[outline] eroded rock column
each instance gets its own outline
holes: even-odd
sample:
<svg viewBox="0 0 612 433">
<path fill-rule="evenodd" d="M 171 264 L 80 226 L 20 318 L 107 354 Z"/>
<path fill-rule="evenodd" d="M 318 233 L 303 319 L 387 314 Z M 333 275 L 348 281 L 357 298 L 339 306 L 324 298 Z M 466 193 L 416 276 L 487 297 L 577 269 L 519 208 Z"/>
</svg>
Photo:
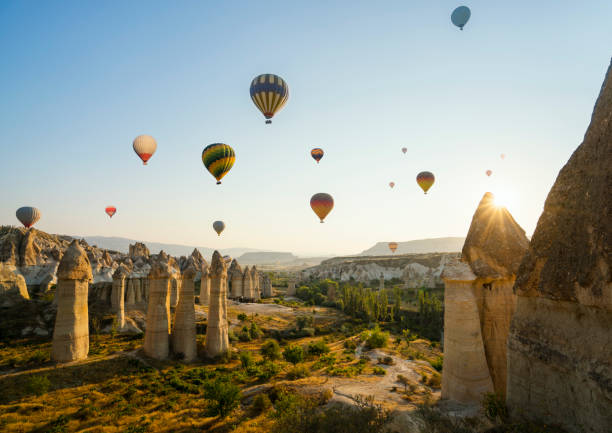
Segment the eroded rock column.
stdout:
<svg viewBox="0 0 612 433">
<path fill-rule="evenodd" d="M 206 264 L 202 266 L 201 277 L 200 290 L 199 305 L 209 305 L 210 285 L 211 280 L 210 277 L 209 266 Z"/>
<path fill-rule="evenodd" d="M 113 279 L 111 297 L 111 306 L 116 315 L 117 323 L 117 327 L 122 330 L 125 326 L 125 315 L 124 308 L 125 284 L 126 278 L 129 273 L 129 271 L 125 265 L 121 264 L 116 270 L 113 275 Z"/>
<path fill-rule="evenodd" d="M 168 263 L 160 260 L 154 262 L 148 277 L 149 281 L 149 293 L 144 344 L 144 351 L 147 356 L 157 359 L 166 359 L 169 354 L 170 311 L 170 303 L 169 294 L 171 273 Z"/>
<path fill-rule="evenodd" d="M 253 300 L 257 300 L 261 299 L 260 291 L 259 278 L 259 274 L 255 265 L 251 269 L 251 276 L 253 284 Z"/>
<path fill-rule="evenodd" d="M 243 272 L 241 267 L 238 262 L 234 259 L 231 264 L 228 273 L 228 278 L 230 282 L 230 292 L 229 297 L 233 299 L 237 299 L 243 297 Z"/>
<path fill-rule="evenodd" d="M 243 297 L 250 301 L 253 300 L 254 295 L 253 290 L 253 286 L 252 275 L 250 270 L 248 266 L 246 266 L 243 273 L 242 287 L 243 289 Z"/>
<path fill-rule="evenodd" d="M 226 302 L 227 295 L 226 292 L 227 268 L 220 253 L 216 250 L 213 255 L 210 267 L 211 286 L 209 302 L 207 330 L 206 337 L 206 355 L 210 358 L 214 358 L 229 352 L 228 325 L 227 321 Z"/>
<path fill-rule="evenodd" d="M 194 296 L 194 280 L 197 273 L 195 263 L 190 263 L 182 273 L 181 291 L 175 314 L 175 321 L 172 339 L 173 343 L 173 350 L 175 354 L 180 354 L 185 362 L 191 362 L 196 359 L 197 355 L 196 346 L 196 337 Z"/>
</svg>

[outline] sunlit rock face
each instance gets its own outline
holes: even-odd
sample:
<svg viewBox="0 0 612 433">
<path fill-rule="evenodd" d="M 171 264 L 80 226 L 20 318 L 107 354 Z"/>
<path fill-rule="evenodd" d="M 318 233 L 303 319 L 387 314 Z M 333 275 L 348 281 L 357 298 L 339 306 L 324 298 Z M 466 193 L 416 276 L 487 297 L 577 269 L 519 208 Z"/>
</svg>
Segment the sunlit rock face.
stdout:
<svg viewBox="0 0 612 433">
<path fill-rule="evenodd" d="M 25 280 L 21 274 L 16 270 L 15 266 L 0 263 L 0 306 L 7 307 L 11 307 L 23 300 L 30 299 Z"/>
<path fill-rule="evenodd" d="M 229 292 L 228 296 L 233 299 L 237 299 L 244 296 L 243 291 L 243 270 L 235 258 L 231 263 L 230 267 L 228 271 L 228 282 Z"/>
<path fill-rule="evenodd" d="M 510 324 L 517 300 L 512 290 L 519 264 L 528 247 L 528 241 L 523 230 L 505 208 L 496 206 L 492 193 L 486 193 L 480 202 L 473 217 L 463 249 L 461 260 L 455 259 L 447 263 L 442 275 L 445 285 L 444 358 L 442 396 L 463 403 L 477 403 L 481 401 L 484 393 L 494 391 L 502 396 L 506 393 L 507 359 L 506 347 Z"/>
<path fill-rule="evenodd" d="M 227 307 L 227 286 L 226 282 L 227 278 L 227 267 L 225 262 L 217 250 L 213 254 L 209 269 L 211 281 L 206 338 L 206 357 L 213 358 L 223 355 L 230 350 L 228 334 Z"/>
<path fill-rule="evenodd" d="M 570 432 L 609 432 L 612 425 L 612 259 L 610 255 L 612 239 L 612 73 L 609 69 L 595 106 L 591 121 L 583 141 L 560 172 L 549 194 L 528 250 L 520 266 L 514 290 L 518 296 L 517 308 L 512 323 L 508 347 L 508 404 L 513 414 L 560 425 Z"/>
<path fill-rule="evenodd" d="M 196 348 L 196 334 L 194 297 L 194 280 L 197 274 L 197 270 L 201 265 L 194 257 L 190 257 L 185 268 L 182 273 L 182 282 L 180 286 L 180 292 L 179 299 L 175 314 L 175 323 L 172 337 L 173 347 L 173 352 L 181 357 L 186 362 L 192 362 L 197 357 Z"/>
<path fill-rule="evenodd" d="M 153 263 L 151 271 L 148 276 L 149 282 L 149 293 L 147 309 L 145 337 L 144 338 L 144 351 L 146 355 L 152 358 L 163 360 L 168 358 L 169 352 L 169 335 L 171 326 L 170 309 L 170 282 L 173 274 L 169 263 L 168 256 L 161 252 Z"/>
</svg>

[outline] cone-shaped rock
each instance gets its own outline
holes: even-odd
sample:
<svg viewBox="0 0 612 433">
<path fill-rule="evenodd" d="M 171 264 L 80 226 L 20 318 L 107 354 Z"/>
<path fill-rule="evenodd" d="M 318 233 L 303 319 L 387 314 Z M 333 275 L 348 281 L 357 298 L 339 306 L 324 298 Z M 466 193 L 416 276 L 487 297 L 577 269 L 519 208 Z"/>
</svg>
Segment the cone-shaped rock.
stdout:
<svg viewBox="0 0 612 433">
<path fill-rule="evenodd" d="M 509 339 L 508 403 L 512 412 L 547 423 L 559 424 L 569 432 L 609 432 L 612 425 L 612 130 L 612 68 L 611 64 L 596 104 L 590 124 L 583 141 L 560 172 L 549 194 L 526 255 L 520 266 L 515 287 L 518 299 Z"/>
<path fill-rule="evenodd" d="M 255 265 L 251 269 L 251 275 L 253 287 L 253 300 L 257 300 L 261 299 L 260 291 L 259 278 L 259 274 Z"/>
<path fill-rule="evenodd" d="M 169 290 L 170 286 L 171 270 L 166 258 L 160 254 L 157 259 L 153 264 L 148 277 L 149 281 L 149 292 L 144 343 L 144 351 L 147 356 L 158 359 L 166 359 L 169 354 L 170 307 Z"/>
<path fill-rule="evenodd" d="M 249 266 L 246 266 L 243 273 L 242 287 L 243 289 L 243 297 L 250 301 L 252 301 L 254 297 L 253 283 L 251 270 L 250 270 Z"/>
<path fill-rule="evenodd" d="M 129 269 L 122 263 L 115 271 L 113 275 L 113 279 L 111 297 L 111 306 L 117 317 L 117 325 L 119 329 L 123 329 L 125 325 L 125 312 L 124 307 L 125 285 L 126 278 L 129 274 Z"/>
<path fill-rule="evenodd" d="M 75 239 L 70 245 L 64 254 L 58 268 L 57 275 L 58 281 L 57 285 L 56 298 L 58 306 L 52 344 L 52 359 L 61 362 L 67 362 L 87 358 L 89 346 L 88 293 L 89 282 L 93 280 L 90 262 L 86 253 Z"/>
<path fill-rule="evenodd" d="M 202 305 L 209 305 L 210 287 L 211 280 L 210 277 L 209 266 L 205 262 L 201 269 L 200 289 L 199 304 Z"/>
<path fill-rule="evenodd" d="M 206 355 L 210 358 L 215 358 L 228 352 L 229 348 L 227 313 L 227 297 L 226 290 L 227 270 L 226 265 L 220 253 L 216 250 L 213 255 L 209 269 L 211 280 L 211 286 L 209 302 L 206 341 Z"/>
<path fill-rule="evenodd" d="M 194 290 L 194 280 L 197 273 L 197 266 L 194 259 L 190 256 L 187 266 L 182 273 L 181 292 L 175 314 L 175 321 L 173 333 L 173 350 L 175 354 L 180 354 L 185 362 L 190 362 L 196 359 L 196 332 L 195 321 Z"/>
<path fill-rule="evenodd" d="M 232 260 L 228 273 L 228 276 L 230 292 L 229 297 L 233 299 L 237 299 L 243 297 L 243 272 L 241 267 L 236 259 Z"/>
</svg>

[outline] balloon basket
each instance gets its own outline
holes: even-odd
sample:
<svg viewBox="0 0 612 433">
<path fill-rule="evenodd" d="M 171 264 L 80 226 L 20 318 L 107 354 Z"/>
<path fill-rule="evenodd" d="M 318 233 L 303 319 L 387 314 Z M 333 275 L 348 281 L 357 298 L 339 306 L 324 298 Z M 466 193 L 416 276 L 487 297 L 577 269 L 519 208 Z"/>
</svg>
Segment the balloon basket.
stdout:
<svg viewBox="0 0 612 433">
<path fill-rule="evenodd" d="M 216 184 L 219 185 L 221 184 L 221 181 L 217 181 Z"/>
<path fill-rule="evenodd" d="M 265 122 L 266 124 L 270 124 L 273 122 L 270 120 L 266 120 Z"/>
</svg>

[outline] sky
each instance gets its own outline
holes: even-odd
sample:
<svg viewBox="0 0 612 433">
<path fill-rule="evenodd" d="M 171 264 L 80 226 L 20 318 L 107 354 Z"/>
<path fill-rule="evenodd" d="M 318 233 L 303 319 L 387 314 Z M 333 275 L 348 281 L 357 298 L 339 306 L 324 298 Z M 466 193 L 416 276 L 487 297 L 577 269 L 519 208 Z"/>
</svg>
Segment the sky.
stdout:
<svg viewBox="0 0 612 433">
<path fill-rule="evenodd" d="M 43 215 L 36 228 L 52 233 L 111 236 L 215 248 L 246 247 L 308 255 L 355 254 L 380 241 L 402 241 L 448 236 L 465 236 L 479 200 L 487 190 L 497 194 L 529 236 L 534 231 L 548 193 L 558 173 L 582 139 L 612 54 L 611 1 L 419 1 L 187 1 L 4 1 L 0 2 L 0 224 L 18 225 L 14 211 L 21 206 L 37 206 Z M 276 73 L 285 79 L 290 89 L 289 101 L 268 126 L 248 96 L 250 81 L 260 73 Z M 202 165 L 201 153 L 206 144 L 224 141 L 236 150 L 236 163 L 219 186 Z M 159 149 L 145 167 L 131 148 L 139 133 L 155 136 Z M 322 225 L 309 207 L 310 197 L 317 192 L 331 193 L 336 205 Z M 462 32 L 450 22 L 451 11 L 462 3 L 470 7 L 473 15 Z M 416 185 L 415 176 L 424 169 L 433 172 L 437 179 L 427 196 Z M 326 154 L 318 166 L 308 153 L 312 147 L 322 147 Z M 214 220 L 224 220 L 227 228 L 219 238 L 211 227 Z M 103 211 L 110 204 L 119 210 L 111 220 Z"/>
</svg>

